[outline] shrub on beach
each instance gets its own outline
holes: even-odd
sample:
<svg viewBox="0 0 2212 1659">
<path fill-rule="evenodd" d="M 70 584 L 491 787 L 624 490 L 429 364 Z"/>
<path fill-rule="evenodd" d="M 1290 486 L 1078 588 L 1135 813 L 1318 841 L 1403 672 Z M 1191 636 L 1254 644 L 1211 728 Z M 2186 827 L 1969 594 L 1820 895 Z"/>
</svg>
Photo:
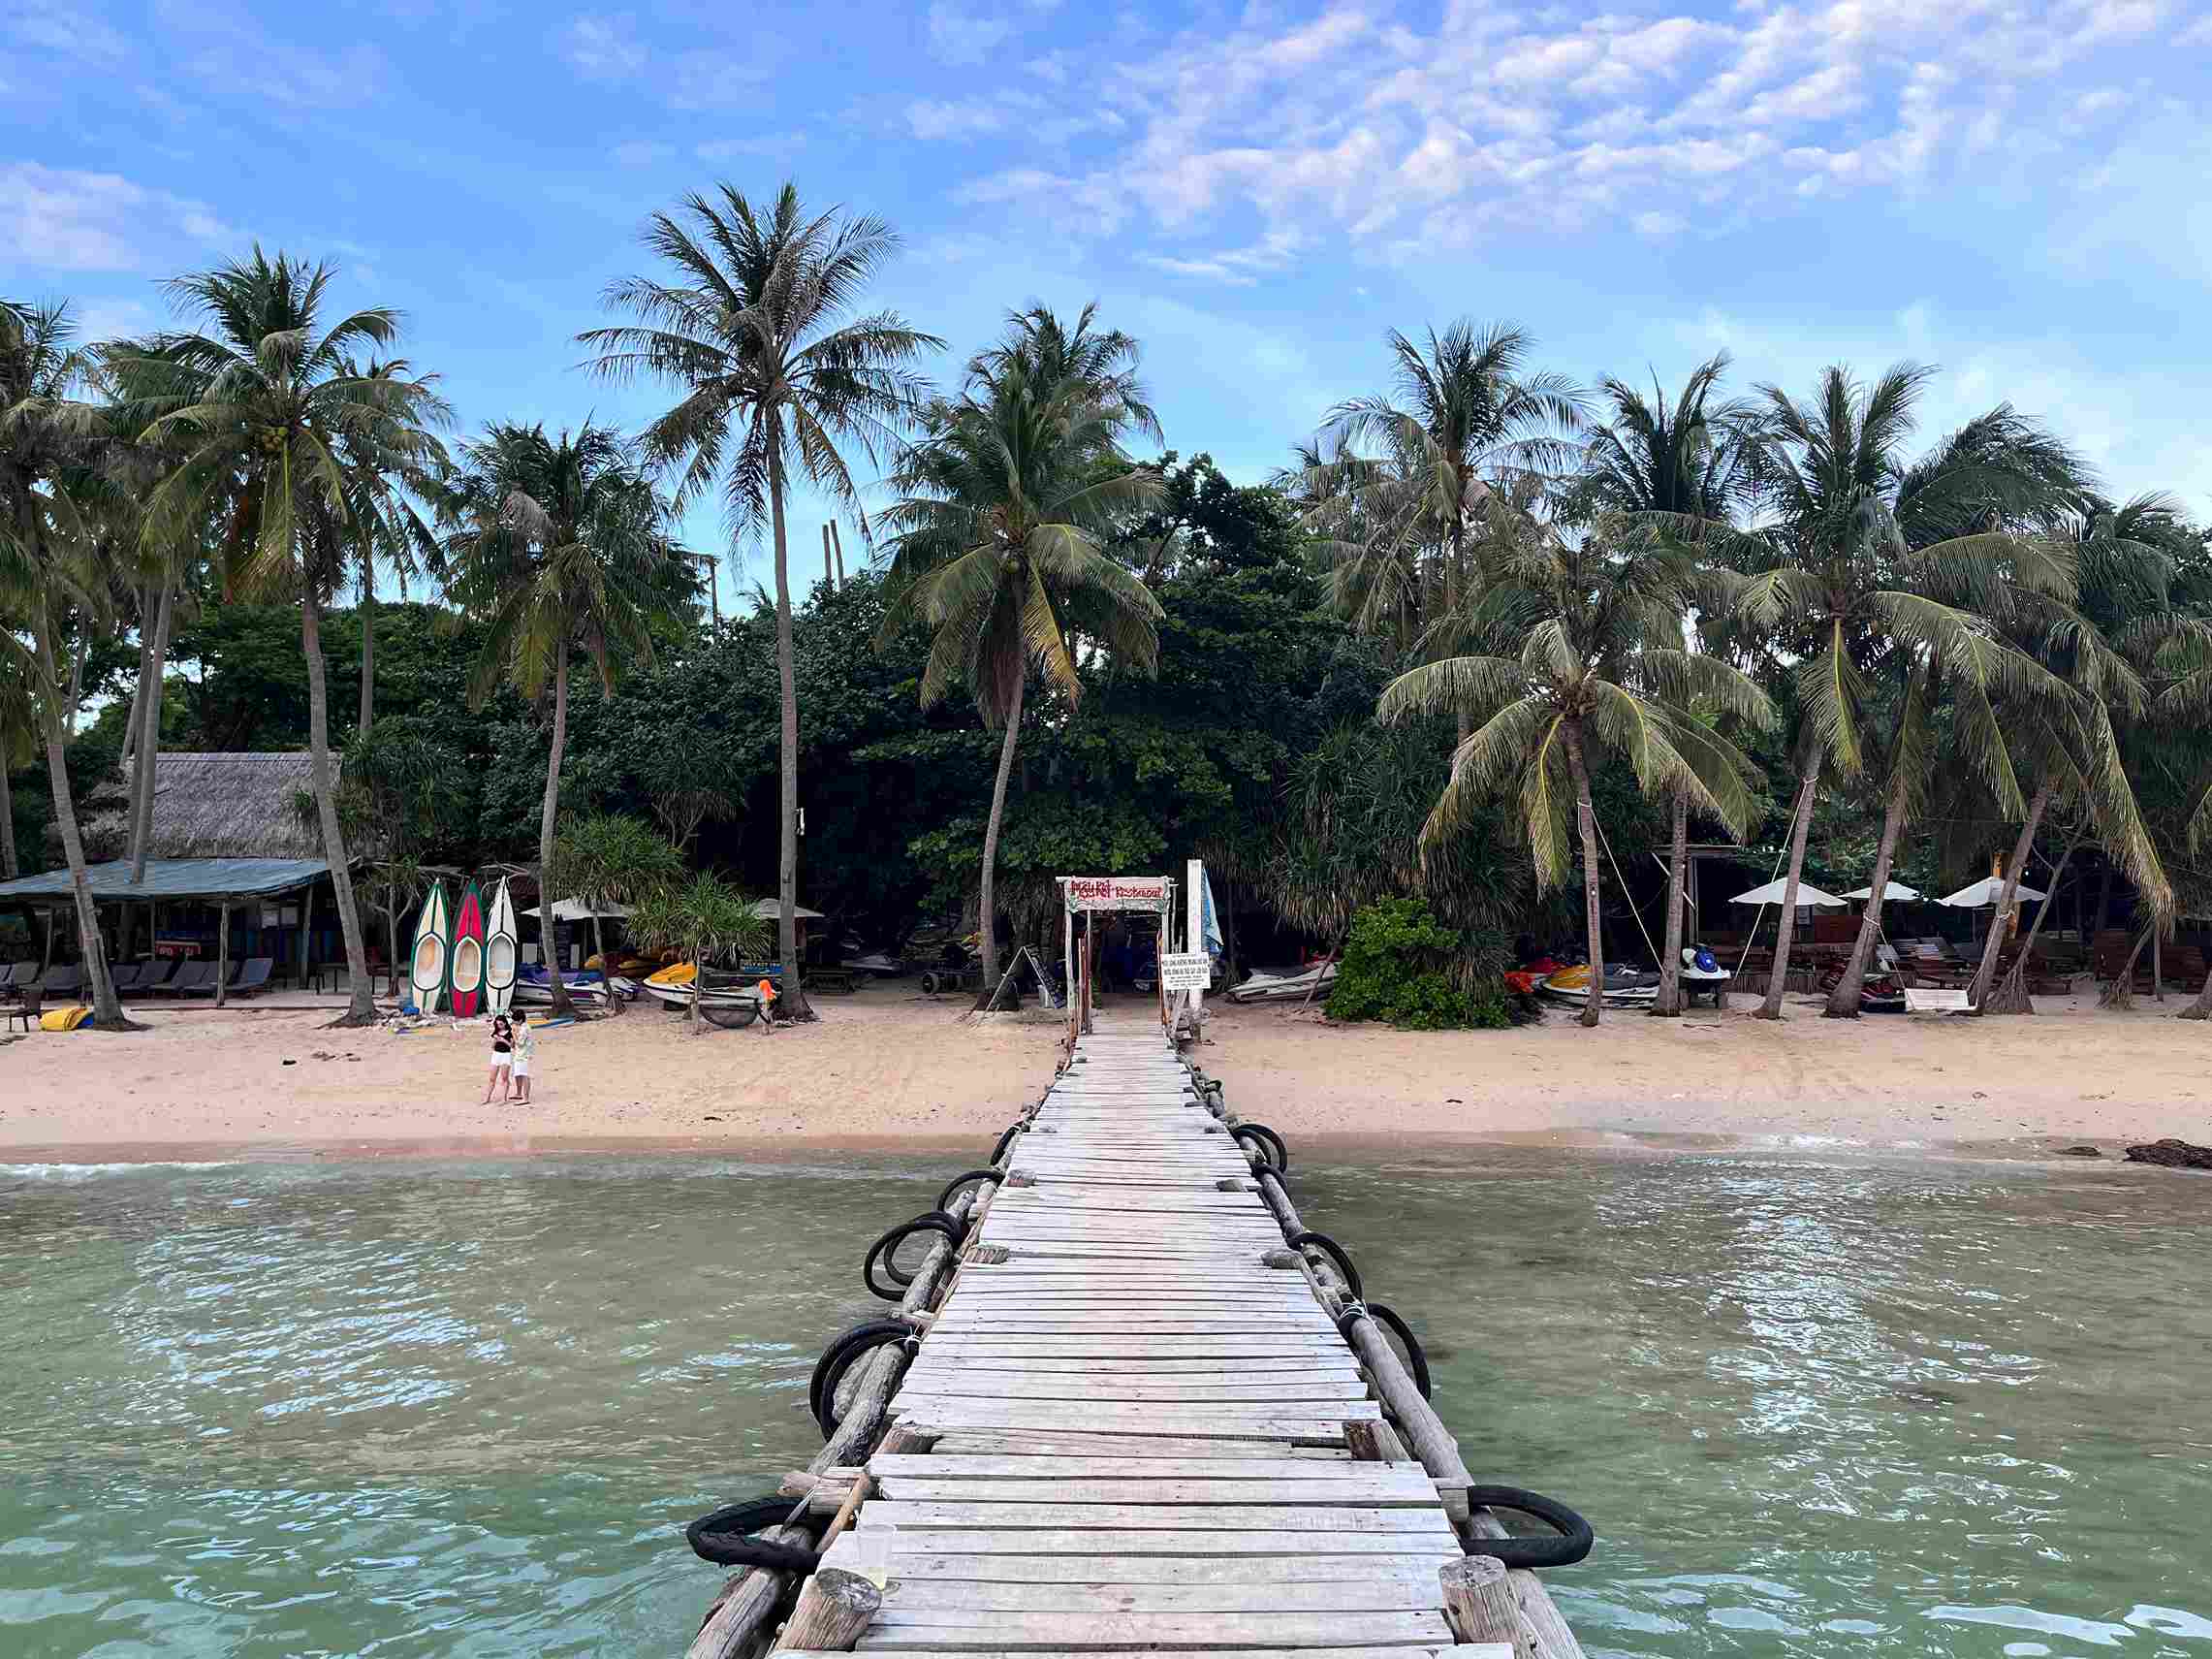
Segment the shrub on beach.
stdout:
<svg viewBox="0 0 2212 1659">
<path fill-rule="evenodd" d="M 1425 899 L 1390 897 L 1364 907 L 1354 919 L 1326 1005 L 1328 1018 L 1343 1021 L 1381 1021 L 1403 1029 L 1433 1030 L 1467 1028 L 1504 1029 L 1514 1024 L 1501 983 L 1494 973 L 1473 976 L 1470 989 L 1455 967 L 1463 968 L 1474 943 L 1438 922 Z"/>
</svg>

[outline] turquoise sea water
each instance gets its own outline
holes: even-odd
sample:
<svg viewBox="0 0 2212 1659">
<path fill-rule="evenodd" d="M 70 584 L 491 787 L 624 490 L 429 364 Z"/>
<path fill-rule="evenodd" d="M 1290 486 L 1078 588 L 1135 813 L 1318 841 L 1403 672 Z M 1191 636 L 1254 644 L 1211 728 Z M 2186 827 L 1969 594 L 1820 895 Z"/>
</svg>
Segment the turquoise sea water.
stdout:
<svg viewBox="0 0 2212 1659">
<path fill-rule="evenodd" d="M 716 1501 L 763 1492 L 817 1450 L 804 1385 L 822 1341 L 877 1307 L 858 1280 L 866 1241 L 929 1203 L 956 1163 L 771 1166 L 634 1158 L 601 1163 L 0 1169 L 0 1624 L 8 1651 L 27 1656 L 679 1653 L 719 1578 L 683 1548 L 679 1523 Z M 1633 1160 L 1512 1150 L 1293 1168 L 1302 1213 L 1353 1249 L 1371 1288 L 1426 1334 L 1441 1408 L 1477 1476 L 1553 1491 L 1592 1515 L 1600 1547 L 1553 1583 L 1591 1654 L 2212 1655 L 2212 1178 L 2143 1169 L 1811 1163 L 1731 1157 Z"/>
</svg>

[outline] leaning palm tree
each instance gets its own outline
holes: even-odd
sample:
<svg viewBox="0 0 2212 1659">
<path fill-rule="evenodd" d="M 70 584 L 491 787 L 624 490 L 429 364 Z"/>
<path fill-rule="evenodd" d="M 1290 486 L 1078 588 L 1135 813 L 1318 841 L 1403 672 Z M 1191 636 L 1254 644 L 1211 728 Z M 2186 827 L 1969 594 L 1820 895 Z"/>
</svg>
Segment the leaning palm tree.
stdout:
<svg viewBox="0 0 2212 1659">
<path fill-rule="evenodd" d="M 1098 399 L 1094 385 L 1019 350 L 978 361 L 966 395 L 931 410 L 922 438 L 903 452 L 889 480 L 899 497 L 881 516 L 892 534 L 894 602 L 887 626 L 917 618 L 933 640 L 919 691 L 925 707 L 941 699 L 956 682 L 967 685 L 987 726 L 1004 729 L 982 853 L 979 924 L 986 997 L 995 988 L 995 879 L 997 845 L 1028 678 L 1033 670 L 1073 702 L 1083 687 L 1066 634 L 1071 622 L 1120 659 L 1149 672 L 1154 663 L 1159 604 L 1137 577 L 1101 551 L 1101 540 L 1127 516 L 1159 496 L 1157 476 L 1128 464 L 1118 440 L 1132 418 L 1124 401 Z"/>
<path fill-rule="evenodd" d="M 178 458 L 147 502 L 145 536 L 165 547 L 199 524 L 219 521 L 237 557 L 236 581 L 244 591 L 298 596 L 308 682 L 311 780 L 348 959 L 350 1000 L 339 1025 L 365 1025 L 376 1018 L 363 929 L 336 802 L 337 784 L 331 762 L 327 675 L 321 638 L 323 607 L 345 579 L 348 540 L 361 529 L 355 509 L 365 476 L 425 472 L 443 456 L 433 430 L 445 413 L 426 383 L 403 374 L 363 371 L 349 354 L 388 348 L 401 332 L 401 314 L 389 308 L 364 308 L 326 326 L 326 301 L 335 273 L 330 265 L 268 255 L 257 245 L 247 259 L 173 280 L 170 293 L 199 329 L 163 335 L 119 367 L 144 393 L 139 406 L 149 419 L 141 441 L 171 447 Z"/>
<path fill-rule="evenodd" d="M 1569 543 L 1548 526 L 1528 519 L 1512 543 L 1489 542 L 1482 595 L 1464 622 L 1466 634 L 1494 654 L 1448 656 L 1404 673 L 1385 689 L 1377 713 L 1385 720 L 1464 708 L 1475 727 L 1454 751 L 1450 776 L 1421 835 L 1426 849 L 1445 843 L 1464 826 L 1469 809 L 1486 797 L 1513 793 L 1540 888 L 1564 883 L 1571 863 L 1567 825 L 1570 813 L 1580 839 L 1591 986 L 1581 1024 L 1599 1023 L 1605 977 L 1600 919 L 1599 854 L 1590 778 L 1603 756 L 1625 760 L 1647 794 L 1687 793 L 1691 805 L 1741 834 L 1754 811 L 1753 767 L 1719 732 L 1685 712 L 1694 703 L 1762 727 L 1774 718 L 1765 693 L 1733 667 L 1685 648 L 1682 618 L 1692 577 L 1682 550 L 1666 541 L 1629 534 L 1618 543 L 1597 532 Z"/>
<path fill-rule="evenodd" d="M 1563 376 L 1525 369 L 1532 341 L 1523 331 L 1506 325 L 1478 330 L 1464 319 L 1417 343 L 1393 330 L 1388 336 L 1396 383 L 1392 393 L 1352 399 L 1332 410 L 1327 426 L 1364 453 L 1385 457 L 1397 488 L 1372 504 L 1359 540 L 1339 542 L 1336 581 L 1340 609 L 1366 632 L 1387 615 L 1410 610 L 1436 622 L 1453 618 L 1471 581 L 1478 525 L 1499 484 L 1515 477 L 1558 472 L 1572 455 L 1568 437 L 1582 424 L 1582 394 Z"/>
<path fill-rule="evenodd" d="M 678 467 L 679 508 L 719 485 L 729 528 L 742 539 L 772 531 L 781 709 L 778 942 L 788 1018 L 808 1019 L 797 948 L 798 725 L 785 514 L 788 490 L 795 475 L 858 514 L 857 492 L 839 447 L 856 444 L 872 458 L 887 448 L 917 407 L 923 389 L 906 366 L 942 342 L 907 327 L 894 312 L 849 315 L 864 289 L 897 250 L 897 238 L 879 218 L 807 213 L 788 182 L 773 203 L 757 206 L 726 182 L 713 196 L 688 195 L 674 213 L 655 213 L 647 223 L 644 245 L 674 271 L 672 280 L 634 276 L 610 285 L 605 303 L 635 320 L 584 333 L 596 373 L 620 385 L 650 377 L 681 386 L 681 399 L 648 427 L 644 440 L 653 461 Z"/>
<path fill-rule="evenodd" d="M 1992 672 L 2012 662 L 1991 655 L 1985 624 L 1973 601 L 2005 588 L 2067 593 L 2070 574 L 1989 514 L 2001 473 L 1977 467 L 1940 477 L 1916 499 L 1902 489 L 1912 471 L 1902 454 L 1929 370 L 1907 363 L 1864 386 L 1840 366 L 1825 370 L 1816 396 L 1801 403 L 1772 385 L 1761 388 L 1764 403 L 1754 461 L 1770 522 L 1755 537 L 1730 538 L 1723 556 L 1740 558 L 1747 575 L 1737 612 L 1788 666 L 1801 715 L 1793 753 L 1800 781 L 1790 820 L 1787 873 L 1772 971 L 1759 1017 L 1780 1019 L 1808 834 L 1822 772 L 1856 778 L 1869 764 L 1871 712 L 1879 664 L 1935 657 L 1956 684 L 1983 692 Z M 1928 528 L 1916 545 L 1905 527 L 1912 513 Z M 1900 822 L 1907 805 L 1891 790 Z M 1869 927 L 1880 898 L 1869 900 Z"/>
<path fill-rule="evenodd" d="M 1691 555 L 1707 534 L 1727 529 L 1749 494 L 1751 405 L 1717 399 L 1729 359 L 1722 352 L 1694 369 L 1672 400 L 1655 384 L 1648 399 L 1640 389 L 1609 376 L 1598 384 L 1610 418 L 1591 431 L 1576 490 L 1592 506 L 1615 516 L 1620 533 L 1664 540 Z M 1670 801 L 1671 832 L 1660 983 L 1652 1013 L 1674 1018 L 1683 1012 L 1680 975 L 1690 796 L 1678 788 Z M 1730 596 L 1726 570 L 1702 564 L 1693 567 L 1700 588 L 1689 595 L 1707 617 L 1724 613 Z"/>
<path fill-rule="evenodd" d="M 651 621 L 673 611 L 687 578 L 685 557 L 668 535 L 670 509 L 620 436 L 588 422 L 576 432 L 550 438 L 541 426 L 493 425 L 482 440 L 465 445 L 440 509 L 450 528 L 442 550 L 448 592 L 463 612 L 483 619 L 487 630 L 471 683 L 471 698 L 480 705 L 503 677 L 528 699 L 552 692 L 551 733 L 539 836 L 541 906 L 549 938 L 558 867 L 554 855 L 572 654 L 587 655 L 610 694 L 624 657 L 652 660 Z M 554 1006 L 565 1010 L 570 1001 L 558 971 L 551 975 Z"/>
<path fill-rule="evenodd" d="M 78 398 L 91 366 L 74 343 L 68 307 L 0 301 L 0 674 L 15 691 L 0 690 L 16 713 L 0 707 L 0 718 L 17 734 L 26 715 L 43 742 L 79 929 L 80 951 L 93 994 L 95 1027 L 108 1030 L 132 1029 L 113 989 L 87 874 L 87 861 L 67 770 L 66 751 L 77 699 L 71 672 L 63 666 L 63 629 L 95 626 L 106 619 L 111 582 L 102 562 L 102 545 L 81 498 L 100 417 Z M 0 738 L 0 751 L 15 749 L 13 738 Z M 27 649 L 17 628 L 31 636 Z"/>
</svg>

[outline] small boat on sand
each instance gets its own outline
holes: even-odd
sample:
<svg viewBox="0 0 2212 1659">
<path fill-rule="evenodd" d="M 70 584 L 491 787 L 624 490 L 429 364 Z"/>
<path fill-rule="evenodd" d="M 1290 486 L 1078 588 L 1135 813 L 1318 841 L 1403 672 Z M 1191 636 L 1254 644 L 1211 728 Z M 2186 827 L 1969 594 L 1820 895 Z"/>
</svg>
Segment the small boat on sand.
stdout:
<svg viewBox="0 0 2212 1659">
<path fill-rule="evenodd" d="M 1311 995 L 1316 1002 L 1322 999 L 1333 984 L 1337 972 L 1336 964 L 1332 961 L 1309 966 L 1299 971 L 1278 973 L 1256 971 L 1226 993 L 1230 1000 L 1240 1003 L 1301 1001 Z"/>
</svg>

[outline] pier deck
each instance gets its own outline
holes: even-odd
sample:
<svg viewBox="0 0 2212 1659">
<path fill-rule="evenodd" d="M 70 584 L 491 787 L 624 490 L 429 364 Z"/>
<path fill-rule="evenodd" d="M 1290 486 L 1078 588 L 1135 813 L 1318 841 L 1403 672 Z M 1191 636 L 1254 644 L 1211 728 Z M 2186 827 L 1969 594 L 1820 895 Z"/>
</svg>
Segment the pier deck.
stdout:
<svg viewBox="0 0 2212 1659">
<path fill-rule="evenodd" d="M 863 1470 L 840 1470 L 852 1528 L 829 1545 L 824 1568 L 853 1565 L 860 1536 L 896 1527 L 889 1582 L 856 1647 L 955 1654 L 1185 1650 L 1392 1659 L 1452 1648 L 1438 1572 L 1464 1555 L 1438 1487 L 1419 1462 L 1355 1457 L 1346 1424 L 1381 1424 L 1381 1409 L 1305 1271 L 1266 1262 L 1284 1231 L 1254 1187 L 1248 1158 L 1195 1096 L 1190 1075 L 1156 1028 L 1087 1037 L 1015 1145 L 946 1296 L 891 1405 L 893 1430 Z M 1462 1644 L 1461 1656 L 1509 1650 Z"/>
</svg>

